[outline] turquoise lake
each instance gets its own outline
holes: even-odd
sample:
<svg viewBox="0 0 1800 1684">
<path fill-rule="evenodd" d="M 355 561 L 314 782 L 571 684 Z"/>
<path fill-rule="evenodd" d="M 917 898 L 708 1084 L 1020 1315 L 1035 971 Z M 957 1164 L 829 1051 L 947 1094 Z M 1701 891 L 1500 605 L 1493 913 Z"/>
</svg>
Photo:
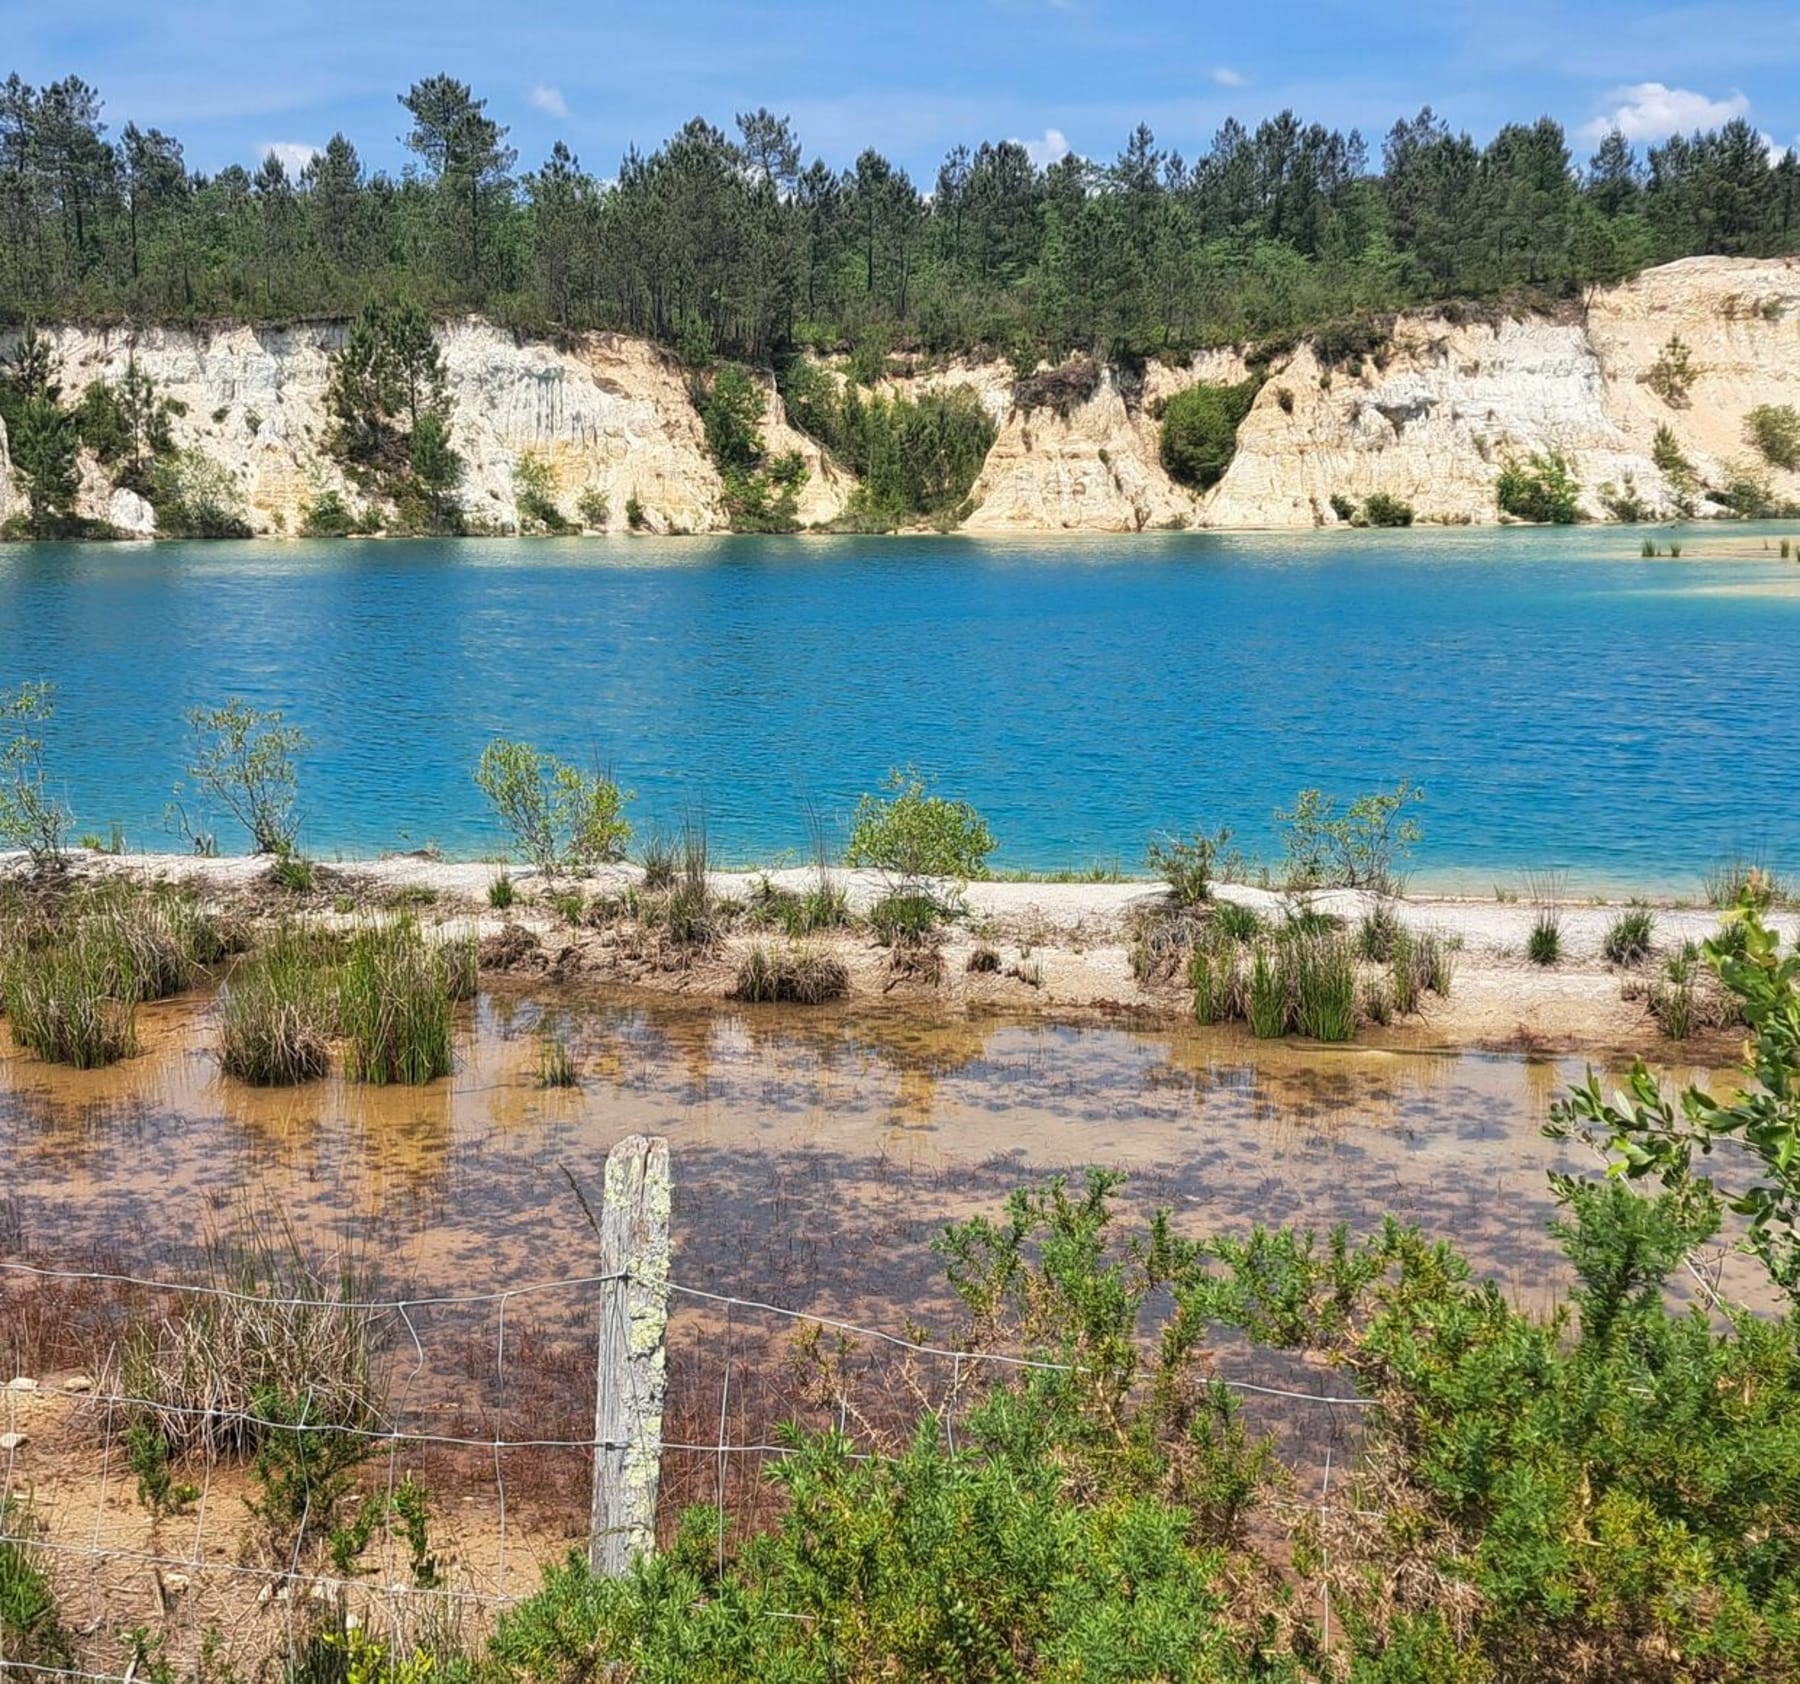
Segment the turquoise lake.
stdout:
<svg viewBox="0 0 1800 1684">
<path fill-rule="evenodd" d="M 1522 869 L 1564 868 L 1584 884 L 1693 888 L 1708 861 L 1735 854 L 1800 868 L 1800 567 L 1768 557 L 1704 560 L 1708 548 L 1754 552 L 1765 533 L 1741 526 L 1680 533 L 1695 560 L 1640 560 L 1633 530 L 1471 530 L 985 542 L 966 539 L 507 540 L 0 546 L 0 687 L 45 677 L 59 687 L 49 758 L 81 831 L 121 825 L 133 849 L 177 848 L 162 816 L 184 756 L 183 709 L 233 694 L 285 710 L 313 739 L 303 764 L 304 847 L 322 858 L 436 844 L 453 856 L 499 851 L 470 772 L 486 740 L 501 733 L 616 771 L 641 833 L 703 810 L 715 852 L 730 860 L 806 859 L 808 808 L 839 822 L 891 764 L 914 762 L 988 813 L 1006 867 L 1140 867 L 1147 837 L 1179 826 L 1231 824 L 1247 852 L 1273 853 L 1272 810 L 1309 784 L 1347 795 L 1406 776 L 1426 787 L 1418 880 L 1481 890 Z"/>
</svg>

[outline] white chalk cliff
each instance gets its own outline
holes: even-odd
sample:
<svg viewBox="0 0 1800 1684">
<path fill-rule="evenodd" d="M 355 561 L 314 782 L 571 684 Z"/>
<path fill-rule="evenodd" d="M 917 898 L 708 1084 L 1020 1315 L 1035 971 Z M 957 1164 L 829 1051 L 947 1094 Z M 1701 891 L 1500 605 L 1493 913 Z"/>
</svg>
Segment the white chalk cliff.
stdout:
<svg viewBox="0 0 1800 1684">
<path fill-rule="evenodd" d="M 1496 314 L 1458 321 L 1430 313 L 1400 317 L 1379 363 L 1324 368 L 1307 343 L 1271 361 L 1223 481 L 1202 496 L 1172 481 L 1160 463 L 1160 401 L 1195 382 L 1237 382 L 1249 372 L 1239 353 L 1209 353 L 1178 368 L 1152 363 L 1137 382 L 1106 372 L 1091 395 L 1064 412 L 1016 407 L 1007 365 L 960 362 L 885 383 L 890 391 L 963 384 L 976 390 L 998 427 L 965 527 L 973 533 L 1124 532 L 1182 527 L 1275 528 L 1334 524 L 1333 505 L 1383 491 L 1412 504 L 1420 521 L 1495 522 L 1495 483 L 1507 458 L 1553 449 L 1572 464 L 1588 514 L 1604 519 L 1606 494 L 1631 490 L 1653 514 L 1674 514 L 1679 493 L 1651 458 L 1658 427 L 1667 427 L 1704 484 L 1721 484 L 1752 455 L 1744 418 L 1757 405 L 1800 405 L 1800 259 L 1693 258 L 1652 270 L 1555 318 Z M 587 335 L 553 347 L 472 319 L 439 330 L 455 408 L 453 439 L 466 464 L 461 498 L 474 521 L 502 531 L 516 523 L 513 470 L 527 452 L 550 466 L 557 503 L 573 518 L 586 491 L 606 496 L 609 531 L 623 531 L 632 498 L 655 533 L 725 530 L 723 495 L 681 367 L 654 345 L 617 335 Z M 293 534 L 321 491 L 350 491 L 326 452 L 328 357 L 343 339 L 339 325 L 275 328 L 58 330 L 53 335 L 66 391 L 121 374 L 132 355 L 161 392 L 186 407 L 175 423 L 176 442 L 203 452 L 230 471 L 255 531 Z M 762 430 L 771 452 L 800 451 L 809 469 L 799 502 L 803 524 L 826 524 L 843 510 L 855 483 L 788 423 L 773 390 Z M 85 464 L 81 511 L 130 533 L 146 532 L 148 509 Z M 1648 379 L 1672 337 L 1686 344 L 1694 375 L 1673 401 Z M 0 516 L 23 504 L 0 434 Z M 1778 497 L 1800 500 L 1800 475 L 1758 464 Z"/>
</svg>

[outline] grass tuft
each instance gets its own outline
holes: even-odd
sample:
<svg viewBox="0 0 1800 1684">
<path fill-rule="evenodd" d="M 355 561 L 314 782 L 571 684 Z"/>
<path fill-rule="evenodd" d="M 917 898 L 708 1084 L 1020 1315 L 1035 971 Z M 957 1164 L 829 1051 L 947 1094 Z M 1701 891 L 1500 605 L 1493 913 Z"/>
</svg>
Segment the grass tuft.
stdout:
<svg viewBox="0 0 1800 1684">
<path fill-rule="evenodd" d="M 739 966 L 734 998 L 753 1003 L 783 1002 L 812 1005 L 844 997 L 849 991 L 848 969 L 836 958 L 803 948 L 773 949 L 758 943 L 749 950 Z"/>
<path fill-rule="evenodd" d="M 319 934 L 283 924 L 231 974 L 220 995 L 220 1064 L 226 1074 L 258 1086 L 294 1085 L 323 1077 L 330 1067 L 329 1035 L 335 1019 L 332 966 L 341 955 L 341 944 Z"/>
<path fill-rule="evenodd" d="M 1615 917 L 1609 924 L 1603 940 L 1603 955 L 1609 962 L 1622 965 L 1636 964 L 1648 957 L 1652 948 L 1655 921 L 1653 913 L 1646 907 L 1633 907 Z"/>
<path fill-rule="evenodd" d="M 426 941 L 413 920 L 403 918 L 367 926 L 354 934 L 344 964 L 340 992 L 342 1027 L 347 1042 L 345 1068 L 351 1080 L 380 1084 L 420 1084 L 451 1073 L 452 1066 L 452 1003 L 474 964 Z"/>
</svg>

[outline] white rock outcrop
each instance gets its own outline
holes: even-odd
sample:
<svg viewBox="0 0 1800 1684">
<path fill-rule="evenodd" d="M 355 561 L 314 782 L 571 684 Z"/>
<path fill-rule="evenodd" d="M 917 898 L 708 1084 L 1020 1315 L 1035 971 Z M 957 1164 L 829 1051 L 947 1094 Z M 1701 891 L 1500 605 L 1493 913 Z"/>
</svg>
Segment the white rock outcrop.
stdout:
<svg viewBox="0 0 1800 1684">
<path fill-rule="evenodd" d="M 1160 464 L 1160 403 L 1195 382 L 1236 383 L 1249 374 L 1240 353 L 1212 352 L 1175 368 L 1152 362 L 1138 381 L 1107 371 L 1088 398 L 1062 411 L 1018 407 L 1010 365 L 957 361 L 881 383 L 890 396 L 958 385 L 974 390 L 996 424 L 997 437 L 973 491 L 970 533 L 1127 532 L 1176 527 L 1277 528 L 1334 524 L 1339 507 L 1382 491 L 1412 504 L 1420 521 L 1495 522 L 1495 485 L 1506 459 L 1554 449 L 1569 458 L 1592 517 L 1630 493 L 1655 515 L 1676 513 L 1679 493 L 1652 458 L 1664 427 L 1704 482 L 1720 486 L 1748 462 L 1780 498 L 1800 500 L 1800 475 L 1753 461 L 1744 419 L 1758 405 L 1800 404 L 1800 259 L 1695 258 L 1661 267 L 1591 297 L 1564 318 L 1403 316 L 1379 362 L 1325 368 L 1307 344 L 1275 360 L 1239 433 L 1237 453 L 1221 482 L 1202 496 L 1174 482 Z M 505 531 L 517 524 L 513 471 L 528 452 L 549 467 L 557 503 L 573 519 L 587 492 L 606 498 L 608 531 L 624 531 L 633 498 L 652 532 L 722 532 L 728 525 L 720 479 L 709 458 L 684 371 L 663 351 L 641 340 L 595 333 L 550 346 L 471 318 L 439 329 L 455 409 L 454 442 L 466 462 L 461 498 L 477 525 Z M 66 390 L 120 375 L 133 355 L 163 394 L 178 401 L 177 443 L 203 451 L 232 475 L 254 531 L 296 534 L 313 499 L 329 490 L 359 501 L 326 451 L 328 358 L 344 337 L 342 323 L 287 328 L 57 330 L 54 336 Z M 809 469 L 798 502 L 803 524 L 825 525 L 843 511 L 856 482 L 790 423 L 769 382 L 763 436 L 772 454 L 798 451 Z M 138 536 L 155 529 L 147 504 L 114 488 L 92 460 L 84 462 L 81 512 Z M 1671 396 L 1649 378 L 1673 338 L 1686 346 L 1693 375 L 1688 391 Z M 24 506 L 0 427 L 0 517 Z"/>
</svg>

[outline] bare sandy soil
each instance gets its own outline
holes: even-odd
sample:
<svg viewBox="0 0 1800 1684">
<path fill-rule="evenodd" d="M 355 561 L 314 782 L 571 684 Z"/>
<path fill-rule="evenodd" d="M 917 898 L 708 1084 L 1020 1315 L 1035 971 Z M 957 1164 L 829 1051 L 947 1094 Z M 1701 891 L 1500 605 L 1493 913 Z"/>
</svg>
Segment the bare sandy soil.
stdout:
<svg viewBox="0 0 1800 1684">
<path fill-rule="evenodd" d="M 404 905 L 444 932 L 491 938 L 515 930 L 507 968 L 566 979 L 584 976 L 695 998 L 727 998 L 749 948 L 784 944 L 781 933 L 736 926 L 708 952 L 673 954 L 625 917 L 591 910 L 574 924 L 554 902 L 578 891 L 587 907 L 604 907 L 641 883 L 642 871 L 631 863 L 608 867 L 579 882 L 543 882 L 528 870 L 407 855 L 317 868 L 315 889 L 301 896 L 274 886 L 264 859 L 82 854 L 73 863 L 81 873 L 120 872 L 193 885 L 207 897 L 258 918 L 288 909 L 326 918 L 356 915 L 371 907 Z M 804 945 L 844 964 L 853 998 L 978 1011 L 1182 1015 L 1190 999 L 1179 979 L 1141 984 L 1130 963 L 1134 923 L 1168 904 L 1162 886 L 1150 882 L 1066 883 L 984 881 L 961 889 L 965 914 L 947 926 L 935 963 L 905 967 L 866 929 L 808 937 Z M 1668 954 L 1717 930 L 1719 912 L 1674 902 L 1655 905 L 1653 956 L 1635 968 L 1613 965 L 1603 957 L 1603 940 L 1622 903 L 1570 902 L 1559 905 L 1562 954 L 1556 966 L 1538 966 L 1525 956 L 1537 906 L 1489 900 L 1406 898 L 1387 903 L 1408 928 L 1437 932 L 1454 952 L 1454 981 L 1448 998 L 1434 998 L 1406 1031 L 1447 1047 L 1636 1052 L 1667 1045 L 1642 1000 L 1643 986 Z M 763 883 L 801 893 L 819 883 L 815 868 L 712 874 L 716 895 L 741 904 Z M 1363 891 L 1326 891 L 1304 896 L 1305 904 L 1354 924 L 1377 903 Z M 1220 885 L 1216 894 L 1277 919 L 1298 904 L 1294 896 L 1248 886 Z M 855 912 L 867 912 L 887 887 L 876 872 L 831 871 Z M 489 906 L 488 888 L 502 874 L 510 876 L 518 898 L 505 912 Z M 1800 932 L 1800 914 L 1790 910 L 1769 915 L 1789 942 Z M 969 969 L 978 948 L 997 956 L 997 969 Z"/>
</svg>

